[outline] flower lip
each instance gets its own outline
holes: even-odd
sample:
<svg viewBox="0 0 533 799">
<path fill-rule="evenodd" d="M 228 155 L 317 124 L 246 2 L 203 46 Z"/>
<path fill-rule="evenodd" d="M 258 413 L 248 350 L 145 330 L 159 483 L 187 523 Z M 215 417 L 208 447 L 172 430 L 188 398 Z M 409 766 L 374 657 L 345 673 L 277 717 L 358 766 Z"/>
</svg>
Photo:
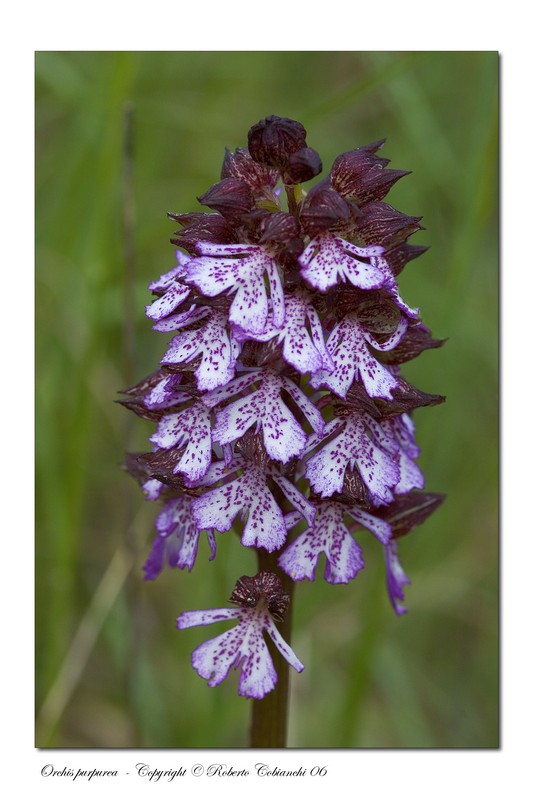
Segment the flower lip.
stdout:
<svg viewBox="0 0 533 799">
<path fill-rule="evenodd" d="M 229 601 L 239 605 L 244 608 L 252 608 L 260 606 L 265 603 L 271 616 L 275 621 L 282 622 L 289 603 L 289 597 L 284 591 L 280 578 L 272 572 L 261 572 L 253 577 L 243 576 L 238 580 L 230 597 Z"/>
</svg>

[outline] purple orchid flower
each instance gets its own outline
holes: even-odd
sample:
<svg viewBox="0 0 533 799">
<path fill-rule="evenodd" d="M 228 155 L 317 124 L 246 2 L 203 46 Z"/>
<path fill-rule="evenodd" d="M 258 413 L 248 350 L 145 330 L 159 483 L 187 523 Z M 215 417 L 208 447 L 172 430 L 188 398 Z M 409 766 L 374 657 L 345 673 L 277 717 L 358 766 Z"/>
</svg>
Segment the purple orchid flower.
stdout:
<svg viewBox="0 0 533 799">
<path fill-rule="evenodd" d="M 279 565 L 293 580 L 314 580 L 320 554 L 324 553 L 326 560 L 324 579 L 331 584 L 347 583 L 354 578 L 364 566 L 364 562 L 361 549 L 344 523 L 344 516 L 348 515 L 362 526 L 370 530 L 382 544 L 387 545 L 391 534 L 391 526 L 386 522 L 364 511 L 356 506 L 347 506 L 337 502 L 324 502 L 319 505 L 313 525 L 297 537 L 283 552 L 278 561 Z M 286 519 L 286 523 L 290 524 L 293 519 Z"/>
<path fill-rule="evenodd" d="M 265 275 L 269 281 L 273 324 L 278 327 L 283 324 L 285 314 L 283 289 L 278 267 L 274 259 L 265 248 L 258 246 L 224 244 L 218 245 L 202 241 L 196 246 L 202 256 L 190 260 L 185 265 L 187 282 L 192 283 L 204 296 L 215 297 L 225 291 L 236 294 L 231 306 L 229 314 L 230 322 L 253 334 L 264 332 L 268 317 L 268 306 Z"/>
<path fill-rule="evenodd" d="M 178 567 L 182 569 L 186 568 L 191 571 L 196 560 L 200 533 L 191 512 L 191 499 L 185 495 L 168 500 L 156 520 L 156 528 L 158 535 L 154 541 L 150 555 L 144 566 L 146 580 L 152 580 L 156 578 L 166 563 L 172 568 Z M 216 556 L 216 543 L 213 531 L 208 530 L 206 534 L 211 550 L 210 561 Z"/>
<path fill-rule="evenodd" d="M 274 622 L 281 621 L 289 597 L 284 596 L 279 578 L 275 574 L 263 572 L 253 577 L 241 577 L 229 600 L 240 604 L 239 608 L 221 608 L 203 611 L 199 610 L 182 613 L 177 620 L 177 628 L 181 630 L 198 625 L 208 625 L 218 621 L 237 620 L 237 626 L 200 645 L 192 654 L 193 666 L 200 676 L 207 680 L 209 686 L 214 686 L 226 679 L 232 667 L 241 669 L 238 693 L 243 697 L 261 699 L 276 686 L 277 675 L 264 638 L 264 632 L 268 633 L 273 643 L 286 660 L 299 673 L 305 668 L 291 648 L 282 638 Z"/>
<path fill-rule="evenodd" d="M 125 392 L 124 405 L 156 426 L 150 437 L 152 452 L 128 454 L 126 465 L 149 501 L 164 503 L 155 523 L 157 534 L 144 568 L 146 580 L 154 580 L 166 567 L 192 570 L 201 538 L 205 533 L 213 561 L 216 551 L 215 533 L 226 533 L 236 526 L 243 546 L 258 552 L 259 574 L 239 579 L 230 598 L 239 607 L 186 611 L 176 620 L 179 629 L 232 619 L 237 625 L 195 649 L 192 666 L 212 686 L 220 684 L 232 668 L 240 668 L 239 694 L 259 700 L 274 688 L 278 677 L 264 638 L 265 631 L 288 663 L 299 672 L 304 668 L 275 625 L 282 620 L 290 598 L 284 587 L 293 581 L 314 580 L 323 554 L 325 580 L 332 585 L 351 583 L 364 567 L 358 528 L 370 531 L 383 547 L 388 595 L 396 615 L 404 614 L 404 588 L 409 582 L 398 558 L 397 539 L 425 520 L 443 499 L 441 495 L 425 494 L 412 414 L 416 409 L 441 402 L 444 398 L 415 389 L 401 374 L 403 364 L 440 344 L 400 294 L 397 279 L 405 266 L 427 249 L 408 240 L 419 230 L 421 217 L 407 216 L 383 201 L 391 187 L 408 172 L 386 168 L 389 161 L 379 155 L 383 140 L 340 154 L 333 163 L 329 175 L 306 191 L 301 185 L 323 171 L 321 156 L 307 144 L 307 131 L 298 121 L 270 115 L 249 129 L 248 146 L 226 151 L 219 179 L 197 199 L 210 211 L 168 214 L 182 227 L 171 240 L 178 247 L 175 266 L 148 285 L 155 298 L 145 309 L 155 331 L 171 336 L 157 370 Z"/>
</svg>

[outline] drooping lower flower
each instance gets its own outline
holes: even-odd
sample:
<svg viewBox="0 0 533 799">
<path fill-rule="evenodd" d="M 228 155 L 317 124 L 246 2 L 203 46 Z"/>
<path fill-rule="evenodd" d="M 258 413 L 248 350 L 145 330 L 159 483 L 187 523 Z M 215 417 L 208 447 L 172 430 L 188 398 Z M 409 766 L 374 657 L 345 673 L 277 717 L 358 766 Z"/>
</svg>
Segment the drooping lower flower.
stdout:
<svg viewBox="0 0 533 799">
<path fill-rule="evenodd" d="M 277 675 L 263 635 L 267 632 L 280 653 L 296 671 L 300 672 L 305 668 L 291 648 L 283 639 L 273 621 L 283 621 L 283 614 L 289 599 L 284 593 L 279 579 L 274 573 L 262 572 L 253 577 L 242 577 L 237 584 L 229 600 L 241 606 L 237 608 L 224 608 L 183 612 L 177 619 L 177 629 L 182 630 L 192 626 L 207 625 L 218 621 L 237 620 L 237 626 L 200 645 L 192 654 L 192 664 L 199 675 L 208 681 L 209 686 L 216 686 L 226 679 L 232 667 L 241 670 L 238 693 L 246 698 L 261 699 L 274 688 L 277 682 Z"/>
<path fill-rule="evenodd" d="M 158 535 L 154 541 L 151 552 L 144 566 L 145 579 L 152 580 L 158 576 L 166 563 L 172 568 L 178 567 L 182 569 L 186 568 L 191 571 L 196 561 L 200 532 L 191 513 L 191 498 L 185 495 L 168 499 L 156 520 L 155 524 Z M 211 551 L 210 561 L 216 556 L 216 543 L 214 534 L 211 529 L 206 532 Z"/>
<path fill-rule="evenodd" d="M 386 565 L 386 580 L 388 593 L 390 601 L 394 610 L 397 615 L 402 615 L 407 612 L 407 608 L 400 603 L 404 601 L 404 592 L 403 587 L 411 583 L 404 571 L 399 559 L 397 549 L 397 540 L 391 540 L 384 548 L 385 561 Z"/>
</svg>

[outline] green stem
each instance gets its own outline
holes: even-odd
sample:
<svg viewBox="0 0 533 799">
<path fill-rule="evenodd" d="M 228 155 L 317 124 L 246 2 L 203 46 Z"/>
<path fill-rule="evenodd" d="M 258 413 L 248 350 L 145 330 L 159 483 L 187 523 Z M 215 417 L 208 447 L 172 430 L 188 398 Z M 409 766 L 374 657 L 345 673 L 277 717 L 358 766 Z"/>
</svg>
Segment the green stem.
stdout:
<svg viewBox="0 0 533 799">
<path fill-rule="evenodd" d="M 289 213 L 293 215 L 297 220 L 299 216 L 299 206 L 298 201 L 296 195 L 295 186 L 289 185 L 284 186 L 288 202 L 288 207 Z"/>
<path fill-rule="evenodd" d="M 286 748 L 288 717 L 289 683 L 289 664 L 269 639 L 267 643 L 278 679 L 275 689 L 269 693 L 261 700 L 253 700 L 250 740 L 250 747 L 255 748 Z M 277 566 L 278 552 L 269 554 L 266 550 L 258 549 L 259 571 L 267 571 L 276 573 L 281 580 L 284 591 L 290 596 L 290 602 L 283 622 L 277 625 L 281 634 L 289 645 L 291 637 L 292 607 L 294 588 L 294 582 Z"/>
</svg>

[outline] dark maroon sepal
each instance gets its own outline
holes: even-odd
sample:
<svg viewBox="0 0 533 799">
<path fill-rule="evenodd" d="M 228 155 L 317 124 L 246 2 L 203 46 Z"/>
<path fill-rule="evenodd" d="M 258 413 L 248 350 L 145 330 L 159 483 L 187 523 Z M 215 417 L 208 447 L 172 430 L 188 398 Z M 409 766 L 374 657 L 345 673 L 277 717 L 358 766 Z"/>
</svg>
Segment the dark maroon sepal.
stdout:
<svg viewBox="0 0 533 799">
<path fill-rule="evenodd" d="M 418 323 L 408 329 L 400 341 L 392 351 L 379 352 L 379 360 L 388 365 L 399 365 L 414 359 L 423 352 L 429 349 L 439 348 L 445 344 L 447 339 L 434 339 L 429 330 L 422 324 Z"/>
<path fill-rule="evenodd" d="M 358 197 L 360 190 L 365 186 L 365 175 L 367 179 L 374 173 L 382 172 L 390 160 L 376 156 L 365 148 L 359 148 L 341 154 L 335 160 L 332 166 L 330 176 L 331 184 L 342 196 L 353 197 Z"/>
<path fill-rule="evenodd" d="M 226 148 L 226 152 L 221 171 L 221 178 L 235 178 L 245 182 L 253 191 L 257 191 L 266 187 L 270 188 L 274 188 L 279 178 L 279 173 L 277 169 L 265 166 L 252 159 L 247 148 L 238 148 L 233 152 Z"/>
<path fill-rule="evenodd" d="M 356 149 L 364 152 L 374 154 L 383 147 L 386 142 L 385 138 L 376 141 L 366 145 L 364 145 Z"/>
<path fill-rule="evenodd" d="M 121 465 L 122 469 L 134 478 L 141 487 L 150 477 L 144 465 L 138 461 L 142 453 L 126 453 L 123 461 Z"/>
<path fill-rule="evenodd" d="M 387 195 L 390 190 L 401 178 L 411 174 L 410 171 L 391 169 L 381 169 L 383 170 L 373 171 L 364 176 L 356 198 L 359 204 L 362 205 L 375 200 L 377 201 L 381 200 Z"/>
<path fill-rule="evenodd" d="M 263 219 L 262 224 L 262 234 L 259 243 L 263 244 L 270 243 L 276 243 L 285 244 L 294 239 L 298 238 L 301 232 L 300 226 L 295 218 L 291 214 L 284 212 L 276 212 L 274 213 L 267 213 Z"/>
<path fill-rule="evenodd" d="M 335 161 L 332 168 L 330 177 L 332 186 L 344 197 L 354 198 L 358 204 L 362 205 L 374 200 L 381 200 L 398 180 L 409 173 L 402 170 L 390 170 L 385 168 L 390 160 L 378 157 L 366 148 L 360 148 L 340 155 Z"/>
<path fill-rule="evenodd" d="M 370 494 L 357 469 L 353 471 L 347 470 L 345 476 L 341 493 L 332 495 L 332 501 L 340 501 L 349 504 L 356 504 L 361 507 L 368 509 L 372 508 L 373 505 Z"/>
<path fill-rule="evenodd" d="M 252 194 L 249 185 L 240 179 L 227 177 L 215 184 L 206 192 L 198 198 L 200 203 L 209 207 L 223 215 L 228 220 L 232 221 L 251 211 L 253 204 Z"/>
<path fill-rule="evenodd" d="M 283 172 L 283 179 L 284 183 L 290 185 L 305 182 L 320 174 L 322 170 L 322 162 L 318 153 L 311 148 L 306 147 L 293 153 L 289 158 L 286 166 Z"/>
<path fill-rule="evenodd" d="M 365 246 L 380 245 L 389 249 L 403 242 L 416 231 L 424 229 L 419 223 L 422 217 L 409 216 L 400 212 L 388 204 L 377 200 L 362 206 L 362 216 L 355 221 L 354 234 Z"/>
<path fill-rule="evenodd" d="M 123 461 L 121 465 L 122 469 L 135 479 L 141 488 L 143 488 L 145 483 L 152 478 L 145 465 L 141 462 L 139 460 L 143 453 L 126 453 Z M 167 497 L 173 490 L 167 485 L 164 486 L 161 490 L 161 496 Z"/>
<path fill-rule="evenodd" d="M 130 410 L 141 418 L 151 421 L 158 422 L 166 412 L 168 414 L 168 409 L 161 410 L 161 409 L 148 409 L 141 400 L 135 398 L 121 399 L 115 400 L 115 402 Z"/>
<path fill-rule="evenodd" d="M 355 412 L 360 414 L 367 413 L 373 417 L 379 418 L 381 414 L 376 404 L 375 400 L 370 397 L 361 383 L 354 382 L 348 391 L 345 399 L 335 398 L 333 401 L 334 414 L 336 417 L 343 418 Z M 332 402 L 330 397 L 325 397 L 324 407 L 330 407 Z M 320 407 L 320 399 L 316 405 Z"/>
<path fill-rule="evenodd" d="M 379 508 L 373 512 L 392 526 L 394 540 L 409 533 L 412 529 L 422 524 L 433 512 L 437 510 L 446 498 L 445 494 L 434 493 L 413 492 L 399 497 L 391 505 Z"/>
<path fill-rule="evenodd" d="M 233 243 L 235 239 L 235 233 L 226 219 L 218 213 L 193 212 L 185 214 L 179 214 L 167 213 L 169 218 L 180 223 L 184 229 L 175 232 L 175 237 L 171 238 L 172 243 L 193 255 L 197 255 L 196 246 L 200 241 L 221 244 Z"/>
<path fill-rule="evenodd" d="M 272 572 L 261 572 L 253 577 L 243 576 L 238 580 L 228 601 L 239 605 L 244 608 L 255 608 L 262 598 L 266 603 L 269 611 L 275 621 L 282 622 L 290 600 L 289 596 L 284 591 L 280 578 Z"/>
<path fill-rule="evenodd" d="M 392 389 L 392 400 L 375 399 L 375 403 L 382 417 L 390 416 L 410 412 L 420 407 L 434 406 L 443 403 L 446 398 L 440 395 L 433 395 L 417 389 L 400 376 L 395 374 L 398 384 L 396 388 Z"/>
<path fill-rule="evenodd" d="M 417 258 L 430 248 L 422 245 L 413 245 L 406 243 L 402 243 L 397 246 L 387 251 L 385 256 L 388 264 L 394 276 L 397 277 L 408 262 Z"/>
<path fill-rule="evenodd" d="M 328 181 L 323 181 L 310 190 L 302 206 L 300 217 L 301 224 L 308 235 L 312 238 L 318 234 L 335 226 L 349 221 L 353 217 L 351 207 L 330 185 Z"/>
<path fill-rule="evenodd" d="M 259 163 L 274 167 L 285 168 L 291 154 L 306 147 L 306 130 L 298 121 L 273 115 L 259 121 L 251 128 L 248 134 L 248 150 L 251 157 Z"/>
<path fill-rule="evenodd" d="M 402 315 L 400 310 L 395 303 L 390 300 L 381 298 L 379 294 L 371 299 L 362 302 L 357 305 L 356 311 L 358 320 L 368 332 L 382 336 L 388 337 L 396 331 Z"/>
<path fill-rule="evenodd" d="M 250 463 L 258 467 L 263 469 L 267 468 L 271 465 L 272 461 L 266 450 L 262 436 L 257 436 L 254 430 L 249 430 L 235 443 L 235 451 L 246 459 Z M 264 363 L 259 364 L 264 366 Z"/>
<path fill-rule="evenodd" d="M 184 447 L 175 447 L 167 450 L 161 449 L 152 452 L 137 454 L 134 455 L 136 468 L 143 471 L 147 478 L 155 478 L 171 488 L 178 490 L 191 496 L 196 496 L 200 493 L 200 489 L 193 489 L 186 485 L 182 474 L 178 473 L 174 473 L 174 469 L 178 464 L 184 451 Z"/>
</svg>

